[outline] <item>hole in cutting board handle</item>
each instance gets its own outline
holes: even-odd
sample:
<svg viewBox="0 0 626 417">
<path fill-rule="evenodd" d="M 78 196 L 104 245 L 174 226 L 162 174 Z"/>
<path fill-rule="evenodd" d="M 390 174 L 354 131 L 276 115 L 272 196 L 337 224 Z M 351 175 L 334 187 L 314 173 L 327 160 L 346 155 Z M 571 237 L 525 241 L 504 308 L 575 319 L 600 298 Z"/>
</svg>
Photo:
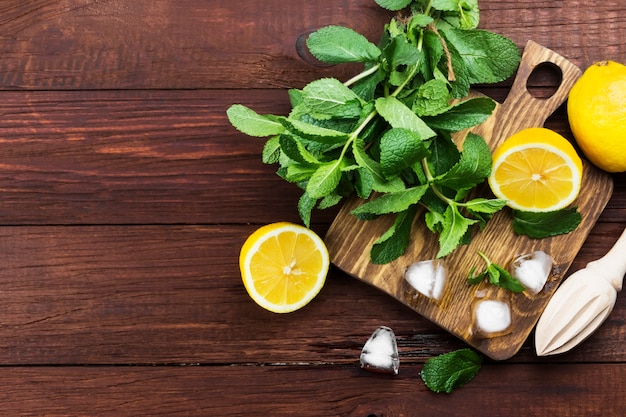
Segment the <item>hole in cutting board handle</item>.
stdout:
<svg viewBox="0 0 626 417">
<path fill-rule="evenodd" d="M 557 65 L 551 62 L 544 62 L 539 64 L 533 69 L 526 82 L 526 89 L 530 95 L 537 99 L 548 99 L 554 95 L 559 89 L 563 81 L 563 73 L 561 68 Z"/>
<path fill-rule="evenodd" d="M 332 64 L 325 63 L 319 60 L 311 54 L 306 44 L 307 39 L 311 33 L 315 32 L 315 30 L 310 30 L 300 34 L 296 39 L 295 48 L 298 55 L 302 60 L 308 64 L 313 66 L 322 68 L 331 67 Z"/>
</svg>

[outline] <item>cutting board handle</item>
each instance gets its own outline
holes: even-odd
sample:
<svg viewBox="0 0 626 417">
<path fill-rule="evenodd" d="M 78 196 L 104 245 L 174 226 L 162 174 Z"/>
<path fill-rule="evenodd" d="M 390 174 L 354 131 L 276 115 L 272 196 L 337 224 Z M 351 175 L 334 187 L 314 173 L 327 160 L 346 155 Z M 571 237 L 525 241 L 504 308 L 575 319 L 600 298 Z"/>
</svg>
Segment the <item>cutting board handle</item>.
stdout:
<svg viewBox="0 0 626 417">
<path fill-rule="evenodd" d="M 496 146 L 508 137 L 517 132 L 526 128 L 543 126 L 548 117 L 567 99 L 570 90 L 578 78 L 582 75 L 582 71 L 575 65 L 557 53 L 532 41 L 528 41 L 524 49 L 519 67 L 511 89 L 505 101 L 498 108 L 497 120 L 506 120 L 506 123 L 498 123 L 494 128 L 491 145 Z M 536 98 L 527 89 L 528 79 L 537 67 L 548 63 L 552 64 L 561 71 L 561 83 L 555 93 L 548 98 Z"/>
</svg>

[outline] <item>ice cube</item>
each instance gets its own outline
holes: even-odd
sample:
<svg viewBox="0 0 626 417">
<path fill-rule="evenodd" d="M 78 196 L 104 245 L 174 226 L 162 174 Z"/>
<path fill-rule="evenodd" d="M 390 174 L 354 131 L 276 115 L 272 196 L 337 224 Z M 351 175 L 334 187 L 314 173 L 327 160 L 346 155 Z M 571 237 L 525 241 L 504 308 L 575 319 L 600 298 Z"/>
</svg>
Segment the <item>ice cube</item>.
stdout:
<svg viewBox="0 0 626 417">
<path fill-rule="evenodd" d="M 473 320 L 476 332 L 486 337 L 493 337 L 505 334 L 511 324 L 511 318 L 510 307 L 508 303 L 500 300 L 485 299 L 474 302 Z"/>
<path fill-rule="evenodd" d="M 426 260 L 413 263 L 405 269 L 404 276 L 408 283 L 420 293 L 435 300 L 440 300 L 442 296 L 446 281 L 447 271 L 444 263 L 439 260 Z"/>
<path fill-rule="evenodd" d="M 386 326 L 379 326 L 372 334 L 363 347 L 360 357 L 360 362 L 361 368 L 375 372 L 397 374 L 399 369 L 399 357 L 395 335 L 392 329 Z"/>
<path fill-rule="evenodd" d="M 534 252 L 520 256 L 513 261 L 512 266 L 512 275 L 522 283 L 531 294 L 538 294 L 543 288 L 551 272 L 553 264 L 553 260 L 549 255 L 542 251 L 534 251 Z"/>
</svg>

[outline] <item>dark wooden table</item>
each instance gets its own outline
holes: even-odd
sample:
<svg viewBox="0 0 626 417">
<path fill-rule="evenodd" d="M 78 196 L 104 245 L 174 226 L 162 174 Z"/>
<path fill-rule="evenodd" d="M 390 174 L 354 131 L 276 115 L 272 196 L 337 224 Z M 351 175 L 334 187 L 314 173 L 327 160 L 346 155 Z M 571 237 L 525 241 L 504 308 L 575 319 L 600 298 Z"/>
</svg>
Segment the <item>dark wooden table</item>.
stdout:
<svg viewBox="0 0 626 417">
<path fill-rule="evenodd" d="M 349 25 L 375 41 L 390 16 L 370 0 L 292 2 L 283 0 L 2 0 L 0 12 L 0 414 L 8 416 L 378 416 L 624 416 L 626 408 L 626 297 L 619 297 L 613 314 L 597 333 L 569 354 L 537 359 L 532 335 L 517 356 L 502 362 L 487 360 L 475 380 L 450 395 L 430 393 L 417 375 L 426 359 L 461 347 L 465 344 L 384 294 L 332 268 L 326 286 L 312 304 L 290 315 L 276 315 L 260 309 L 245 293 L 237 268 L 241 242 L 258 226 L 275 221 L 299 221 L 296 205 L 300 190 L 276 177 L 274 167 L 261 164 L 262 142 L 239 134 L 230 126 L 224 112 L 231 103 L 243 103 L 262 113 L 284 113 L 290 110 L 286 90 L 326 75 L 346 80 L 356 68 L 316 66 L 299 58 L 295 46 L 300 35 L 329 24 Z M 604 58 L 626 62 L 626 3 L 621 0 L 481 0 L 481 27 L 506 35 L 522 47 L 529 38 L 561 54 L 582 68 Z M 606 253 L 626 225 L 626 175 L 616 173 L 614 195 L 569 271 L 573 271 Z M 367 373 L 358 367 L 359 352 L 370 333 L 381 324 L 392 327 L 398 337 L 401 360 L 400 375 L 389 377 Z M 337 212 L 315 211 L 312 228 L 323 236 Z M 571 138 L 564 107 L 547 121 L 547 126 Z M 535 78 L 529 88 L 542 95 L 557 83 L 549 74 Z M 505 98 L 510 82 L 481 90 L 499 100 Z"/>
</svg>

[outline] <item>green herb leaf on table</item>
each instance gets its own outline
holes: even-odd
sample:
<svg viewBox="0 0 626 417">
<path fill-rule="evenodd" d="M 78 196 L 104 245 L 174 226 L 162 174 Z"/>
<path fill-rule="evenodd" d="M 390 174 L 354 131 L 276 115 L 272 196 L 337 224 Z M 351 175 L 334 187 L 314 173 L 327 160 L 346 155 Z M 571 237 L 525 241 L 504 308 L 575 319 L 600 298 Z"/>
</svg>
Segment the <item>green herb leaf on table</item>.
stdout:
<svg viewBox="0 0 626 417">
<path fill-rule="evenodd" d="M 385 264 L 390 262 L 402 255 L 405 252 L 410 240 L 411 228 L 416 212 L 416 206 L 412 206 L 397 215 L 393 225 L 374 243 L 370 252 L 370 258 L 373 264 Z"/>
<path fill-rule="evenodd" d="M 465 218 L 459 211 L 457 205 L 449 205 L 443 216 L 443 225 L 439 240 L 440 247 L 436 257 L 441 258 L 449 254 L 458 246 L 462 239 L 468 232 L 471 225 L 477 223 L 477 220 Z"/>
<path fill-rule="evenodd" d="M 383 97 L 376 100 L 376 109 L 381 116 L 390 124 L 392 128 L 403 128 L 411 131 L 423 140 L 429 139 L 435 137 L 436 133 L 408 107 L 395 97 Z"/>
<path fill-rule="evenodd" d="M 464 348 L 434 357 L 426 361 L 420 373 L 421 378 L 429 389 L 437 393 L 445 392 L 449 394 L 455 389 L 459 388 L 471 381 L 476 376 L 480 369 L 482 364 L 482 356 L 474 350 L 468 348 Z"/>
<path fill-rule="evenodd" d="M 314 56 L 319 60 L 326 63 L 337 64 L 351 62 L 362 62 L 375 61 L 382 52 L 374 44 L 370 42 L 362 35 L 352 29 L 340 26 L 327 26 L 316 31 L 309 35 L 306 42 L 310 52 Z"/>
<path fill-rule="evenodd" d="M 415 99 L 412 106 L 412 110 L 420 117 L 429 116 L 435 116 L 450 110 L 450 99 L 447 84 L 444 80 L 434 79 L 426 82 L 417 89 Z"/>
<path fill-rule="evenodd" d="M 482 257 L 486 264 L 486 269 L 482 272 L 478 274 L 474 274 L 475 268 L 471 269 L 468 275 L 468 280 L 472 285 L 476 285 L 486 279 L 492 284 L 516 293 L 523 292 L 525 288 L 520 281 L 511 275 L 506 269 L 501 266 L 491 262 L 487 256 L 482 251 L 477 253 Z"/>
<path fill-rule="evenodd" d="M 247 135 L 257 137 L 266 137 L 281 134 L 285 129 L 283 126 L 274 116 L 268 115 L 260 115 L 253 110 L 245 106 L 238 104 L 229 107 L 227 111 L 227 115 L 231 124 L 241 132 Z"/>
<path fill-rule="evenodd" d="M 526 235 L 531 238 L 538 239 L 560 235 L 569 233 L 577 228 L 582 220 L 581 215 L 576 208 L 567 208 L 565 209 L 548 212 L 526 212 L 517 210 L 513 210 L 513 228 L 516 233 L 520 235 Z"/>
<path fill-rule="evenodd" d="M 417 204 L 426 191 L 429 186 L 423 185 L 396 192 L 383 194 L 359 206 L 350 212 L 351 214 L 363 220 L 374 218 L 381 215 L 392 213 L 397 213 L 405 211 L 412 205 Z"/>
<path fill-rule="evenodd" d="M 332 161 L 319 166 L 311 176 L 306 187 L 306 191 L 311 198 L 320 198 L 330 194 L 339 184 L 341 177 L 341 161 Z"/>
<path fill-rule="evenodd" d="M 434 116 L 425 116 L 424 120 L 432 129 L 445 130 L 454 132 L 475 126 L 485 121 L 492 113 L 495 108 L 495 103 L 492 99 L 484 97 L 479 97 L 462 101 L 447 108 L 446 111 Z"/>
<path fill-rule="evenodd" d="M 274 136 L 266 141 L 262 153 L 262 162 L 266 164 L 275 164 L 279 162 L 280 158 L 280 147 L 279 136 Z"/>
<path fill-rule="evenodd" d="M 398 175 L 403 171 L 427 156 L 429 152 L 423 140 L 411 130 L 400 128 L 393 128 L 384 133 L 380 140 L 380 161 L 383 175 L 388 179 Z"/>
<path fill-rule="evenodd" d="M 464 142 L 459 162 L 456 164 L 444 174 L 435 179 L 435 184 L 444 186 L 458 190 L 470 189 L 483 182 L 489 175 L 491 171 L 491 153 L 485 141 L 479 136 L 472 133 L 469 133 Z"/>
<path fill-rule="evenodd" d="M 520 53 L 511 40 L 501 35 L 484 30 L 469 30 L 454 28 L 448 28 L 443 31 L 446 40 L 453 45 L 463 60 L 468 71 L 470 84 L 493 83 L 501 82 L 507 78 L 506 74 L 514 72 L 519 65 Z"/>
<path fill-rule="evenodd" d="M 386 10 L 396 11 L 400 10 L 406 7 L 411 3 L 412 3 L 412 0 L 376 0 L 376 3 L 383 8 L 388 9 Z"/>
<path fill-rule="evenodd" d="M 399 176 L 388 181 L 383 174 L 380 163 L 372 158 L 365 149 L 365 144 L 361 139 L 357 138 L 353 144 L 353 153 L 356 161 L 362 169 L 363 175 L 367 175 L 370 176 L 372 190 L 379 192 L 393 192 L 400 191 L 406 188 L 405 184 Z"/>
<path fill-rule="evenodd" d="M 293 135 L 289 133 L 280 135 L 278 144 L 281 151 L 292 160 L 305 164 L 319 165 L 320 163 L 306 148 L 300 140 L 299 140 Z"/>
<path fill-rule="evenodd" d="M 302 103 L 311 114 L 322 115 L 327 115 L 333 117 L 357 117 L 360 115 L 361 107 L 360 99 L 353 91 L 338 80 L 333 78 L 323 78 L 318 80 L 313 81 L 302 89 Z"/>
</svg>

